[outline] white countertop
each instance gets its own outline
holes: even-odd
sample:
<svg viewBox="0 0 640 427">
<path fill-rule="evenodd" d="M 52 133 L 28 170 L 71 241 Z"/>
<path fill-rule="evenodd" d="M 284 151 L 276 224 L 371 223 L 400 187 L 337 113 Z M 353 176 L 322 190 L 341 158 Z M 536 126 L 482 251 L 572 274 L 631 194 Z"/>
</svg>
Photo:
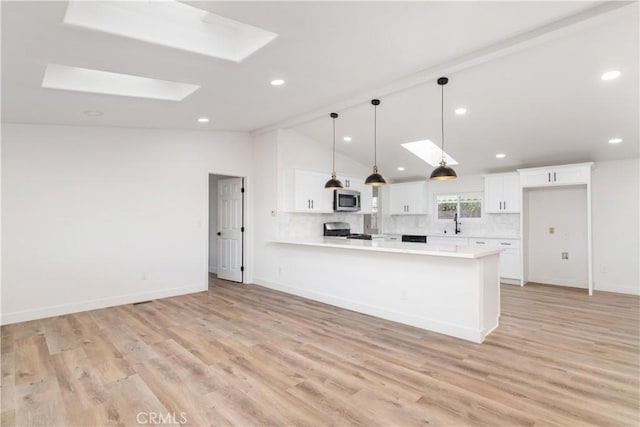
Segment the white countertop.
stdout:
<svg viewBox="0 0 640 427">
<path fill-rule="evenodd" d="M 457 235 L 453 234 L 435 233 L 427 233 L 426 236 L 439 237 L 452 237 L 471 238 L 475 238 L 482 239 L 486 238 L 499 239 L 515 239 L 519 240 L 521 236 L 517 235 L 501 235 L 479 234 L 464 234 L 462 233 Z"/>
<path fill-rule="evenodd" d="M 474 246 L 434 245 L 428 245 L 421 243 L 398 242 L 375 240 L 366 240 L 325 238 L 321 237 L 314 238 L 280 240 L 275 242 L 276 243 L 321 247 L 383 252 L 414 254 L 419 255 L 435 256 L 474 259 L 501 253 L 501 248 L 486 248 Z"/>
<path fill-rule="evenodd" d="M 396 236 L 401 237 L 403 234 L 408 235 L 424 235 L 432 237 L 468 238 L 487 239 L 489 238 L 494 239 L 513 239 L 520 240 L 520 235 L 506 235 L 484 234 L 476 234 L 478 233 L 466 234 L 462 233 L 457 235 L 455 234 L 436 233 L 422 232 L 416 233 L 389 233 L 384 236 Z"/>
</svg>

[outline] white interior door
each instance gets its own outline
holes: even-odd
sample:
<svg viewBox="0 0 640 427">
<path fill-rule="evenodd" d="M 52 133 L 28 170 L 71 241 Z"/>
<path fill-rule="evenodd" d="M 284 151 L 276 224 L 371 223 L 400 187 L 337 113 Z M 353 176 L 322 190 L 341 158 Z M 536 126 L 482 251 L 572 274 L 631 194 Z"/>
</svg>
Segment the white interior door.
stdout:
<svg viewBox="0 0 640 427">
<path fill-rule="evenodd" d="M 243 178 L 230 178 L 218 180 L 218 266 L 217 270 L 218 278 L 242 283 L 243 277 Z"/>
</svg>

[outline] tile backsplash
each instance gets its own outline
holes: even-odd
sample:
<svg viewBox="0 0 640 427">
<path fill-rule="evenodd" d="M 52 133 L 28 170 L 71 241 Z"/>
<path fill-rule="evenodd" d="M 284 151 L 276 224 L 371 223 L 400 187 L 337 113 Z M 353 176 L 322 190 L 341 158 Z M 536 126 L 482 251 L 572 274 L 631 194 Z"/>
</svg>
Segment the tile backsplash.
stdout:
<svg viewBox="0 0 640 427">
<path fill-rule="evenodd" d="M 310 237 L 318 237 L 323 235 L 323 223 L 337 221 L 350 223 L 351 233 L 363 233 L 363 214 L 343 213 L 313 214 L 314 213 L 289 213 L 281 212 L 278 217 L 278 237 L 283 238 Z"/>
<path fill-rule="evenodd" d="M 278 217 L 278 237 L 283 238 L 318 237 L 323 235 L 323 224 L 327 222 L 338 221 L 350 223 L 351 233 L 363 233 L 363 215 L 348 213 L 332 213 L 324 214 L 302 213 L 288 213 L 282 212 Z M 446 230 L 447 234 L 454 234 L 454 221 L 433 221 L 429 215 L 383 215 L 380 234 L 441 234 Z M 460 227 L 462 234 L 513 236 L 519 235 L 520 223 L 520 214 L 486 214 L 482 220 L 460 220 Z"/>
<path fill-rule="evenodd" d="M 384 234 L 442 234 L 445 230 L 447 234 L 454 234 L 454 223 L 452 220 L 444 221 L 435 221 L 428 215 L 384 215 L 382 229 Z M 520 229 L 520 214 L 485 214 L 482 220 L 460 220 L 460 227 L 462 234 L 497 235 L 504 236 L 519 235 Z"/>
</svg>

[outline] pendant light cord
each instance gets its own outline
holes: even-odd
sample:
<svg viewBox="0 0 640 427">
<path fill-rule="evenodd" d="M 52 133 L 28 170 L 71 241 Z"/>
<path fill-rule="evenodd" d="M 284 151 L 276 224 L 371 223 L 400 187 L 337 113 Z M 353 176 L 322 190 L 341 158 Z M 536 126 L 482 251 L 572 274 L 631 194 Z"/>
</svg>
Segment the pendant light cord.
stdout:
<svg viewBox="0 0 640 427">
<path fill-rule="evenodd" d="M 336 149 L 335 128 L 335 124 L 336 120 L 334 116 L 333 119 L 333 171 L 332 169 L 334 176 L 335 174 L 335 167 Z"/>
<path fill-rule="evenodd" d="M 445 142 L 444 137 L 444 85 L 441 85 L 441 127 L 442 147 L 442 156 L 441 161 L 444 162 L 444 146 Z"/>
<path fill-rule="evenodd" d="M 377 166 L 377 105 L 374 104 L 374 166 Z"/>
</svg>

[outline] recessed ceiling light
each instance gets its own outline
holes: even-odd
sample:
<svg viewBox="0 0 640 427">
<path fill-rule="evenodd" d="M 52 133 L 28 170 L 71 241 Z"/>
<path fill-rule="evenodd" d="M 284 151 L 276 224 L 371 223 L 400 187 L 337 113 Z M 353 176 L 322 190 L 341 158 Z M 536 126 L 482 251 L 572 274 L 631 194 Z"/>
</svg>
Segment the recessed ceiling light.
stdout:
<svg viewBox="0 0 640 427">
<path fill-rule="evenodd" d="M 620 77 L 621 73 L 621 72 L 617 70 L 614 70 L 606 72 L 601 76 L 602 81 L 603 80 L 612 80 L 617 78 Z"/>
<path fill-rule="evenodd" d="M 126 1 L 120 2 L 84 1 L 70 0 L 63 20 L 66 24 L 146 42 L 232 61 L 240 62 L 276 38 L 278 34 L 221 16 L 179 1 Z"/>
<path fill-rule="evenodd" d="M 270 84 L 273 86 L 279 86 L 284 85 L 285 81 L 286 80 L 280 79 L 275 79 L 270 82 Z"/>
<path fill-rule="evenodd" d="M 623 140 L 620 138 L 614 138 L 607 141 L 611 144 L 617 144 L 622 142 Z"/>
<path fill-rule="evenodd" d="M 102 116 L 104 113 L 101 111 L 91 110 L 87 110 L 89 111 L 84 111 L 83 114 L 94 117 Z"/>
<path fill-rule="evenodd" d="M 463 115 L 467 113 L 467 109 L 463 107 L 460 107 L 455 109 L 455 113 L 458 115 Z"/>
<path fill-rule="evenodd" d="M 442 159 L 442 149 L 429 140 L 422 140 L 413 142 L 400 144 L 406 149 L 430 165 L 435 167 L 439 165 Z M 459 163 L 445 152 L 444 157 L 445 162 L 449 165 L 455 165 Z"/>
<path fill-rule="evenodd" d="M 205 117 L 201 117 L 197 119 L 197 122 L 200 123 L 207 123 L 209 122 L 209 118 Z"/>
<path fill-rule="evenodd" d="M 47 64 L 41 87 L 47 88 L 83 92 L 144 98 L 165 100 L 180 101 L 201 87 L 196 85 L 116 73 L 98 70 L 53 64 Z"/>
<path fill-rule="evenodd" d="M 505 158 L 506 156 L 506 154 L 502 153 L 497 153 L 495 157 L 499 159 Z"/>
<path fill-rule="evenodd" d="M 352 137 L 348 136 L 346 136 L 342 139 L 346 142 L 350 142 L 352 141 Z"/>
<path fill-rule="evenodd" d="M 403 171 L 406 169 L 403 167 L 398 167 L 397 170 L 399 171 Z"/>
</svg>

